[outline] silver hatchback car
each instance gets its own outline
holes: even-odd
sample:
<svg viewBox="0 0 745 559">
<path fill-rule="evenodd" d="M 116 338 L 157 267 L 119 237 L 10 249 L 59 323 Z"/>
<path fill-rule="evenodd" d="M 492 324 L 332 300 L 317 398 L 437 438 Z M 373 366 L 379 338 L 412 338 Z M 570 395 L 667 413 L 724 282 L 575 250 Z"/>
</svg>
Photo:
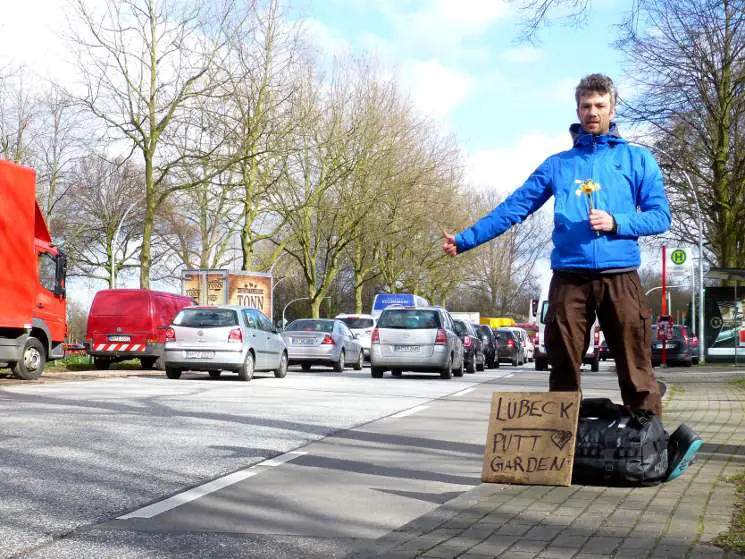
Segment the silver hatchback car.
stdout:
<svg viewBox="0 0 745 559">
<path fill-rule="evenodd" d="M 287 348 L 281 335 L 266 316 L 257 309 L 238 306 L 222 305 L 205 307 L 188 307 L 180 310 L 167 330 L 163 358 L 167 378 L 178 379 L 183 370 L 208 371 L 211 377 L 219 377 L 222 370 L 237 372 L 240 380 L 250 381 L 255 371 L 273 371 L 275 377 L 282 378 L 286 376 L 289 361 Z"/>
<path fill-rule="evenodd" d="M 454 376 L 463 376 L 464 367 L 462 342 L 455 330 L 453 319 L 446 310 L 438 307 L 388 307 L 382 313 L 373 332 L 371 342 L 371 374 L 373 378 L 381 378 L 386 370 L 391 370 L 394 376 L 401 376 L 403 371 L 432 372 L 439 373 L 442 378 L 448 379 Z"/>
</svg>

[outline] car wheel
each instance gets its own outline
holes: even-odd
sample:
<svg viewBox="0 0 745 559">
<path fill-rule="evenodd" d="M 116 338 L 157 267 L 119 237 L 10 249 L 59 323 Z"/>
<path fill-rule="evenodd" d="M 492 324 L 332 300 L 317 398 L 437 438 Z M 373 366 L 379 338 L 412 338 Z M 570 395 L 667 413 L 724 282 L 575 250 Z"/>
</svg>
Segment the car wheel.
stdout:
<svg viewBox="0 0 745 559">
<path fill-rule="evenodd" d="M 335 372 L 343 372 L 345 367 L 345 352 L 342 350 L 340 354 L 339 360 L 335 363 L 333 368 Z"/>
<path fill-rule="evenodd" d="M 278 368 L 274 372 L 274 376 L 277 378 L 283 378 L 286 376 L 288 367 L 288 358 L 286 353 L 283 353 L 280 359 L 280 363 Z"/>
<path fill-rule="evenodd" d="M 210 371 L 209 372 L 209 376 L 212 378 L 219 378 L 221 375 L 222 370 L 212 370 Z"/>
<path fill-rule="evenodd" d="M 687 367 L 691 367 L 693 363 L 693 359 L 691 358 L 683 362 L 683 366 Z"/>
<path fill-rule="evenodd" d="M 599 359 L 596 359 L 591 362 L 591 372 L 598 372 L 599 370 Z"/>
<path fill-rule="evenodd" d="M 700 358 L 698 357 L 694 357 L 692 360 L 692 364 L 694 365 L 698 365 L 700 361 Z"/>
<path fill-rule="evenodd" d="M 46 362 L 46 352 L 44 347 L 40 341 L 35 337 L 29 336 L 26 340 L 21 355 L 21 359 L 13 365 L 12 370 L 13 376 L 19 379 L 26 380 L 34 380 L 39 378 L 43 372 Z"/>
<path fill-rule="evenodd" d="M 362 349 L 359 352 L 358 358 L 353 367 L 354 370 L 362 370 L 363 366 L 363 362 L 364 358 Z"/>
<path fill-rule="evenodd" d="M 166 366 L 165 371 L 167 378 L 172 379 L 179 379 L 182 373 L 181 369 L 171 367 L 167 367 Z"/>
<path fill-rule="evenodd" d="M 485 362 L 485 358 L 482 358 L 482 360 L 480 364 L 477 364 L 476 369 L 477 371 L 481 372 L 485 370 L 486 363 Z"/>
<path fill-rule="evenodd" d="M 403 372 L 401 369 L 393 369 L 391 372 L 392 376 L 397 377 L 401 377 Z"/>
<path fill-rule="evenodd" d="M 311 365 L 306 363 L 303 363 L 301 366 L 302 370 L 306 372 L 311 370 Z"/>
<path fill-rule="evenodd" d="M 243 364 L 238 370 L 238 376 L 241 381 L 249 381 L 253 378 L 254 370 L 255 363 L 253 354 L 249 351 Z"/>
<path fill-rule="evenodd" d="M 461 358 L 460 366 L 456 369 L 453 369 L 453 376 L 458 377 L 463 377 L 465 369 L 463 359 Z"/>
<path fill-rule="evenodd" d="M 142 370 L 148 370 L 153 369 L 157 360 L 157 357 L 143 357 L 139 358 Z"/>
<path fill-rule="evenodd" d="M 544 371 L 548 369 L 548 360 L 539 358 L 535 360 L 535 370 L 540 371 Z"/>
<path fill-rule="evenodd" d="M 518 366 L 519 364 L 519 360 L 517 355 L 514 355 L 516 356 L 512 358 L 511 364 L 514 366 Z"/>
<path fill-rule="evenodd" d="M 104 370 L 108 370 L 112 362 L 112 361 L 108 359 L 98 358 L 94 358 L 94 365 L 95 369 Z"/>
<path fill-rule="evenodd" d="M 471 362 L 466 364 L 465 371 L 470 374 L 471 374 L 475 373 L 476 369 L 475 359 L 474 357 L 474 361 Z"/>
<path fill-rule="evenodd" d="M 372 367 L 371 370 L 371 374 L 372 378 L 382 378 L 383 376 L 384 371 L 382 368 Z"/>
<path fill-rule="evenodd" d="M 440 372 L 441 378 L 446 379 L 451 379 L 453 375 L 452 356 L 450 356 L 444 368 Z"/>
</svg>

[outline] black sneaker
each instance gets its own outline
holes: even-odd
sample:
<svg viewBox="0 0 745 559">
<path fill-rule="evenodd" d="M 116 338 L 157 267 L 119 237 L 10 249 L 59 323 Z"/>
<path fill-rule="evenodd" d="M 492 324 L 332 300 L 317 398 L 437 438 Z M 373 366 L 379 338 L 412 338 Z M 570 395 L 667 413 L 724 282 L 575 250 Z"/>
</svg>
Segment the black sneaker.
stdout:
<svg viewBox="0 0 745 559">
<path fill-rule="evenodd" d="M 701 438 L 687 425 L 681 424 L 673 433 L 669 438 L 668 445 L 668 453 L 669 459 L 668 474 L 665 481 L 670 481 L 677 478 L 685 472 L 695 457 L 703 442 Z"/>
</svg>

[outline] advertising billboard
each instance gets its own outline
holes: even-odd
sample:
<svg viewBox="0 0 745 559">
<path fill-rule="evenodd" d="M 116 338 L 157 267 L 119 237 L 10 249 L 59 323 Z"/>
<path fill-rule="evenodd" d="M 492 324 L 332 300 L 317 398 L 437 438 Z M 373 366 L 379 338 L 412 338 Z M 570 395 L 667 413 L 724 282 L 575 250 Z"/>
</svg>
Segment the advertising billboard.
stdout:
<svg viewBox="0 0 745 559">
<path fill-rule="evenodd" d="M 745 288 L 723 287 L 707 287 L 705 293 L 705 337 L 706 359 L 714 361 L 745 361 Z"/>
<path fill-rule="evenodd" d="M 243 271 L 230 271 L 222 269 L 192 269 L 182 271 L 181 277 L 182 285 L 182 294 L 192 297 L 199 305 L 208 305 L 229 304 L 256 308 L 262 312 L 271 320 L 273 311 L 272 291 L 273 283 L 271 274 L 266 273 Z"/>
</svg>

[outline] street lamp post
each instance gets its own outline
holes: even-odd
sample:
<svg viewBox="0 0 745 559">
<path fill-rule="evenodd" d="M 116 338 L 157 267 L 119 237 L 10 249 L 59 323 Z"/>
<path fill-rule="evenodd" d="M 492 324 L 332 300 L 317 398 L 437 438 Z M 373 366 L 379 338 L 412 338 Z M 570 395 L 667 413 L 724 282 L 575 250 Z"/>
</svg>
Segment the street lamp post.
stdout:
<svg viewBox="0 0 745 559">
<path fill-rule="evenodd" d="M 116 287 L 116 255 L 119 235 L 122 227 L 128 215 L 141 200 L 139 197 L 128 206 L 117 226 L 111 242 L 111 250 L 112 254 L 110 272 L 110 283 L 112 289 Z"/>
<path fill-rule="evenodd" d="M 284 329 L 286 325 L 285 313 L 287 308 L 294 302 L 304 300 L 310 300 L 310 298 L 308 297 L 300 297 L 302 298 L 298 298 L 290 300 L 284 307 L 282 313 L 282 328 Z M 328 296 L 323 298 L 326 300 L 329 300 L 329 302 L 331 298 L 332 297 Z"/>
</svg>

